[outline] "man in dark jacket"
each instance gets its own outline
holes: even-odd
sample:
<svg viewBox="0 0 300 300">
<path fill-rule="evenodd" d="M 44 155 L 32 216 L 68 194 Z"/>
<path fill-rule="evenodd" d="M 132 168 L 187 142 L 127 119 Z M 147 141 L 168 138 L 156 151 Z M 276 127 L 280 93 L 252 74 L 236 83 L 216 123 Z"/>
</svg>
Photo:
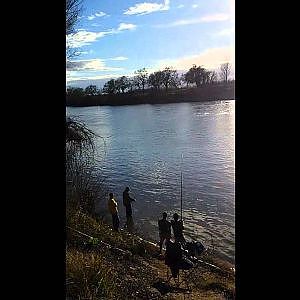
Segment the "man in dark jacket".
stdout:
<svg viewBox="0 0 300 300">
<path fill-rule="evenodd" d="M 174 220 L 171 220 L 171 223 L 173 231 L 175 241 L 181 243 L 183 246 L 186 242 L 185 239 L 183 235 L 183 228 L 184 230 L 183 221 L 181 220 L 177 220 L 179 219 L 179 215 L 176 213 L 175 212 L 173 216 Z"/>
<path fill-rule="evenodd" d="M 191 269 L 193 267 L 193 263 L 190 260 L 183 256 L 183 250 L 180 243 L 177 241 L 173 242 L 169 240 L 168 240 L 166 244 L 165 263 L 168 267 L 169 265 L 172 275 L 173 279 L 174 278 L 178 277 L 179 271 L 180 269 L 185 270 Z"/>
<path fill-rule="evenodd" d="M 158 221 L 159 232 L 160 242 L 159 241 L 160 249 L 160 253 L 162 252 L 162 248 L 164 241 L 169 241 L 171 237 L 171 224 L 168 220 L 167 222 L 167 213 L 165 212 L 163 213 L 163 217 L 162 219 Z"/>
<path fill-rule="evenodd" d="M 127 222 L 126 220 L 126 225 L 129 230 L 132 230 L 133 226 L 132 209 L 131 202 L 135 201 L 135 199 L 131 198 L 129 194 L 129 187 L 126 187 L 123 193 L 123 205 L 125 206 L 126 210 L 126 216 Z"/>
</svg>

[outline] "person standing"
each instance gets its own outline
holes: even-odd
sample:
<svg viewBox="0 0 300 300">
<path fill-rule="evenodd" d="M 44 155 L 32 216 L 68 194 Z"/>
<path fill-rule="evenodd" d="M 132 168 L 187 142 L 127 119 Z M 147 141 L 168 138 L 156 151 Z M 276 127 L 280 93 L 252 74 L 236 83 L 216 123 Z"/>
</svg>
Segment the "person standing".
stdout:
<svg viewBox="0 0 300 300">
<path fill-rule="evenodd" d="M 183 228 L 184 230 L 183 221 L 181 220 L 179 220 L 179 215 L 176 213 L 174 213 L 173 218 L 175 220 L 171 220 L 171 224 L 173 231 L 175 241 L 180 243 L 184 246 L 186 242 L 184 237 L 183 234 Z"/>
<path fill-rule="evenodd" d="M 124 191 L 123 192 L 123 205 L 125 206 L 126 212 L 126 225 L 129 230 L 132 230 L 133 226 L 134 222 L 133 224 L 132 209 L 131 202 L 135 202 L 136 201 L 135 199 L 130 197 L 129 192 L 129 187 L 126 187 Z"/>
<path fill-rule="evenodd" d="M 118 205 L 115 199 L 114 198 L 113 193 L 110 193 L 109 196 L 108 205 L 108 209 L 112 216 L 112 222 L 114 232 L 119 230 L 119 220 L 118 211 L 117 207 Z"/>
<path fill-rule="evenodd" d="M 162 248 L 164 241 L 168 242 L 170 240 L 171 236 L 171 224 L 168 220 L 167 222 L 167 213 L 165 212 L 163 213 L 163 217 L 162 219 L 158 221 L 159 233 L 160 242 L 159 243 L 160 249 L 160 253 L 162 252 Z"/>
</svg>

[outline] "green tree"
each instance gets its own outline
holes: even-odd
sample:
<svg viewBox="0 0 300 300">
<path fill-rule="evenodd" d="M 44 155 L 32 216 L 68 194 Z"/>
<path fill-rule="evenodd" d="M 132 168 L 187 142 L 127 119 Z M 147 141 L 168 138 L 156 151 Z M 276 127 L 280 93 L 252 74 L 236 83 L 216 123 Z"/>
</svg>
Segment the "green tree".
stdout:
<svg viewBox="0 0 300 300">
<path fill-rule="evenodd" d="M 75 87 L 68 87 L 67 90 L 67 94 L 68 96 L 77 97 L 81 97 L 85 95 L 84 89 L 83 88 Z"/>
<path fill-rule="evenodd" d="M 199 87 L 210 82 L 210 78 L 211 72 L 200 66 L 193 65 L 193 67 L 189 69 L 189 71 L 185 74 L 185 78 L 187 83 L 195 83 L 197 87 Z"/>
<path fill-rule="evenodd" d="M 123 76 L 115 80 L 115 83 L 116 89 L 119 93 L 121 90 L 123 94 L 130 86 L 130 83 L 128 78 L 125 76 Z"/>
<path fill-rule="evenodd" d="M 192 71 L 191 72 L 191 68 L 187 73 L 184 74 L 184 80 L 186 83 L 186 87 L 188 88 L 189 83 L 192 84 L 195 82 L 194 79 L 194 75 Z"/>
<path fill-rule="evenodd" d="M 103 93 L 111 94 L 115 94 L 117 91 L 116 84 L 116 80 L 112 79 L 110 80 L 104 84 L 103 89 Z"/>
<path fill-rule="evenodd" d="M 134 77 L 130 78 L 128 78 L 128 88 L 130 92 L 133 92 L 134 88 L 135 90 L 136 85 L 136 81 Z"/>
<path fill-rule="evenodd" d="M 100 91 L 97 87 L 96 85 L 90 85 L 86 87 L 85 90 L 85 94 L 91 96 L 99 95 Z"/>
<path fill-rule="evenodd" d="M 158 72 L 151 73 L 149 76 L 148 81 L 149 85 L 153 87 L 155 90 L 159 90 L 161 86 L 163 83 L 163 72 L 161 71 L 156 71 Z"/>
</svg>

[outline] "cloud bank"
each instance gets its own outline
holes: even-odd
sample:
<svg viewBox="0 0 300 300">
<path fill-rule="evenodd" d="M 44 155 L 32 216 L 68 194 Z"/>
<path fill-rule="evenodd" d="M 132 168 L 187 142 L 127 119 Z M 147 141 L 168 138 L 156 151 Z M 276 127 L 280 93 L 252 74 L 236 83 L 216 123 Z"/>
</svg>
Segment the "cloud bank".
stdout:
<svg viewBox="0 0 300 300">
<path fill-rule="evenodd" d="M 203 23 L 217 22 L 226 21 L 230 19 L 230 15 L 221 13 L 217 14 L 206 15 L 199 18 L 183 19 L 177 20 L 173 22 L 169 23 L 154 25 L 153 27 L 161 28 L 165 28 L 181 26 L 188 25 Z"/>
<path fill-rule="evenodd" d="M 193 64 L 200 65 L 208 69 L 215 69 L 219 68 L 222 63 L 228 62 L 232 64 L 234 69 L 234 47 L 222 47 L 218 48 L 210 48 L 203 51 L 198 54 L 189 56 L 179 57 L 180 58 L 169 60 L 171 59 L 159 60 L 157 66 L 158 69 L 162 69 L 166 67 L 171 66 L 178 70 L 187 70 L 191 68 Z"/>
</svg>

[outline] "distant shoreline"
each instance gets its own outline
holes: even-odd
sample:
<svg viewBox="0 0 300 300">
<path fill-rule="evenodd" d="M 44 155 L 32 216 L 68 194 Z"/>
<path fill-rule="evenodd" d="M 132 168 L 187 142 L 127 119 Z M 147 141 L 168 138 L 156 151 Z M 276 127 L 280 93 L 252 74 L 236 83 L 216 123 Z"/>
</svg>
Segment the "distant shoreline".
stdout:
<svg viewBox="0 0 300 300">
<path fill-rule="evenodd" d="M 234 87 L 234 83 L 230 83 L 226 84 L 218 84 L 210 85 L 198 88 L 186 88 L 170 90 L 166 92 L 162 90 L 159 91 L 147 90 L 143 93 L 142 91 L 137 92 L 135 91 L 131 93 L 130 92 L 122 94 L 104 95 L 76 97 L 66 96 L 66 106 L 71 107 L 105 106 L 121 106 L 126 105 L 149 104 L 185 103 L 186 102 L 208 102 L 212 101 L 235 100 Z"/>
</svg>

